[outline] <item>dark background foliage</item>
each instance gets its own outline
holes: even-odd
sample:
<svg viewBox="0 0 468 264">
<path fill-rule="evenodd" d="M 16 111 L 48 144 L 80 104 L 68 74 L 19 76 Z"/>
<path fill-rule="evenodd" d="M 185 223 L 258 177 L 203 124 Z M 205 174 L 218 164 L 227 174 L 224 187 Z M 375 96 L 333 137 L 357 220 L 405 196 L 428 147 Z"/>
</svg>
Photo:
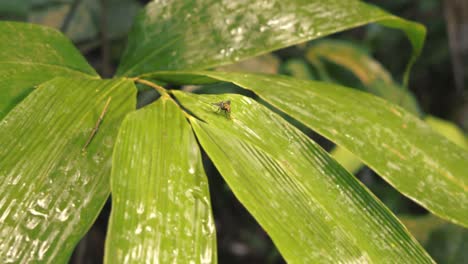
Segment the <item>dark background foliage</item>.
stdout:
<svg viewBox="0 0 468 264">
<path fill-rule="evenodd" d="M 432 115 L 454 122 L 466 131 L 468 127 L 468 102 L 467 98 L 468 70 L 468 33 L 463 37 L 462 31 L 468 32 L 468 5 L 458 0 L 372 0 L 367 2 L 377 5 L 398 16 L 424 24 L 428 32 L 424 51 L 412 70 L 409 88 L 416 98 L 423 113 Z M 147 1 L 141 0 L 41 0 L 19 1 L 0 0 L 0 19 L 6 20 L 28 21 L 58 28 L 68 36 L 98 72 L 104 77 L 111 77 L 115 71 L 134 17 Z M 219 263 L 280 263 L 284 262 L 267 235 L 252 217 L 236 199 L 209 159 L 204 155 L 204 165 L 210 181 L 210 189 L 217 230 Z M 428 214 L 425 210 L 401 195 L 367 168 L 362 168 L 357 175 L 392 211 L 403 218 L 404 222 L 436 260 L 446 264 L 464 257 L 456 255 L 466 250 L 468 238 L 466 230 L 446 224 L 440 220 L 423 219 Z M 401 82 L 401 77 L 412 49 L 403 33 L 376 25 L 369 25 L 333 35 L 327 38 L 343 40 L 367 51 L 387 69 L 397 81 Z M 77 247 L 71 259 L 71 263 L 102 263 L 105 237 L 111 205 L 109 201 L 94 225 Z M 307 46 L 314 45 L 315 41 L 277 51 L 270 55 L 251 60 L 225 69 L 255 69 L 263 72 L 288 74 L 287 64 L 292 61 L 298 61 L 309 68 L 304 55 Z M 342 77 L 343 83 L 351 86 L 355 82 L 347 70 L 336 65 L 329 65 L 326 69 L 332 74 Z M 151 90 L 140 90 L 138 97 L 139 108 L 157 99 L 157 94 Z M 203 92 L 222 92 L 236 90 L 233 86 L 203 87 Z M 311 131 L 303 130 L 328 150 L 333 145 Z M 417 229 L 416 218 L 430 223 L 423 229 Z M 194 87 L 183 87 L 188 91 Z M 465 28 L 460 27 L 464 20 Z"/>
</svg>

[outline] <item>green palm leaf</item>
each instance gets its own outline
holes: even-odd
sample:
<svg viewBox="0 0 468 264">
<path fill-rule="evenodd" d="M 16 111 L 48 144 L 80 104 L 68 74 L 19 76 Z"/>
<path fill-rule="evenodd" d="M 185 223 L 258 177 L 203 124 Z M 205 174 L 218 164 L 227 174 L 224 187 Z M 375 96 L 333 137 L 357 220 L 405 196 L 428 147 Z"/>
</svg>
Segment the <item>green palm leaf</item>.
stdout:
<svg viewBox="0 0 468 264">
<path fill-rule="evenodd" d="M 109 195 L 110 160 L 114 141 L 119 126 L 124 116 L 135 108 L 135 88 L 131 82 L 121 79 L 109 81 L 85 79 L 63 78 L 56 78 L 42 85 L 9 113 L 0 123 L 0 194 L 0 259 L 5 263 L 19 263 L 38 262 L 57 263 L 66 262 L 73 251 L 76 244 L 87 231 L 95 220 Z M 107 110 L 97 131 L 87 147 L 83 149 L 104 108 Z"/>
<path fill-rule="evenodd" d="M 1 93 L 0 100 L 0 120 L 20 101 L 28 94 L 32 91 L 33 87 L 58 76 L 67 77 L 92 78 L 99 78 L 94 70 L 66 37 L 54 29 L 31 24 L 27 24 L 11 22 L 2 22 L 0 25 L 0 76 L 3 76 L 0 80 Z"/>
<path fill-rule="evenodd" d="M 372 95 L 336 85 L 312 81 L 300 80 L 282 76 L 212 72 L 165 72 L 148 75 L 169 81 L 208 83 L 217 80 L 230 82 L 253 91 L 268 102 L 300 121 L 337 144 L 349 150 L 401 192 L 419 203 L 435 214 L 458 224 L 468 226 L 468 200 L 466 196 L 468 181 L 466 164 L 468 153 L 431 129 L 426 123 L 399 107 Z"/>
<path fill-rule="evenodd" d="M 413 263 L 432 263 L 431 259 L 388 210 L 350 174 L 326 154 L 326 152 L 304 135 L 274 113 L 249 98 L 233 94 L 197 96 L 180 92 L 173 92 L 178 100 L 190 111 L 201 120 L 190 118 L 192 125 L 201 144 L 231 188 L 236 196 L 268 233 L 286 260 L 291 263 L 384 262 L 406 261 Z M 211 103 L 228 99 L 232 101 L 232 112 L 230 116 L 220 113 Z"/>
<path fill-rule="evenodd" d="M 408 69 L 421 51 L 425 36 L 424 26 L 394 16 L 374 6 L 355 0 L 342 1 L 328 0 L 294 0 L 284 1 L 280 0 L 260 1 L 241 0 L 229 3 L 215 0 L 187 1 L 168 1 L 156 0 L 147 5 L 137 18 L 135 25 L 130 33 L 126 50 L 122 58 L 117 74 L 121 76 L 136 76 L 158 70 L 207 69 L 255 56 L 344 30 L 375 22 L 394 28 L 402 29 L 407 35 L 413 47 L 413 54 Z"/>
<path fill-rule="evenodd" d="M 121 127 L 114 152 L 111 189 L 113 205 L 107 239 L 106 250 L 106 263 L 165 263 L 174 261 L 180 263 L 216 263 L 216 238 L 207 181 L 201 161 L 200 152 L 189 125 L 181 111 L 173 101 L 165 97 L 153 104 L 128 116 Z"/>
</svg>

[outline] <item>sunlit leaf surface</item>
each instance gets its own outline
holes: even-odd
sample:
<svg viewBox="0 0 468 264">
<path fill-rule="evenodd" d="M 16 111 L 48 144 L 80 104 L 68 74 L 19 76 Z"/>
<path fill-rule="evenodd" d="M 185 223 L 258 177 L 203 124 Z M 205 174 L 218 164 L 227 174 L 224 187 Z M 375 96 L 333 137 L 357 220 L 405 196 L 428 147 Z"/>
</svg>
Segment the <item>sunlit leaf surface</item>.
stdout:
<svg viewBox="0 0 468 264">
<path fill-rule="evenodd" d="M 357 46 L 350 43 L 336 40 L 327 39 L 319 42 L 308 49 L 307 54 L 307 58 L 317 69 L 324 70 L 319 60 L 324 59 L 329 62 L 339 65 L 350 71 L 359 79 L 362 84 L 362 89 L 400 106 L 417 116 L 421 113 L 416 100 L 409 90 L 405 89 L 397 84 L 393 79 L 390 73 L 377 61 Z M 331 153 L 336 160 L 351 172 L 356 173 L 363 165 L 359 158 L 342 147 L 337 146 Z M 327 73 L 328 76 L 333 73 Z"/>
<path fill-rule="evenodd" d="M 431 259 L 388 210 L 350 174 L 327 155 L 325 151 L 299 131 L 274 113 L 250 98 L 232 94 L 210 95 L 196 95 L 175 91 L 174 94 L 181 104 L 201 120 L 190 118 L 192 125 L 201 144 L 236 196 L 268 233 L 288 263 L 351 263 L 386 262 L 431 263 Z M 232 109 L 230 115 L 219 111 L 212 103 L 230 99 Z"/>
<path fill-rule="evenodd" d="M 128 116 L 121 127 L 114 152 L 111 187 L 113 204 L 106 245 L 106 263 L 216 263 L 216 237 L 207 180 L 202 164 L 198 146 L 189 124 L 178 106 L 171 99 L 163 98 L 155 103 Z"/>
<path fill-rule="evenodd" d="M 331 0 L 277 0 L 261 1 L 241 0 L 235 1 L 227 0 L 171 1 L 157 0 L 149 3 L 139 16 L 128 38 L 128 45 L 122 59 L 117 75 L 134 76 L 157 70 L 188 69 L 204 69 L 226 64 L 327 35 L 373 22 L 378 22 L 387 26 L 404 30 L 413 45 L 414 51 L 412 62 L 421 50 L 425 34 L 424 28 L 420 25 L 395 17 L 376 7 L 354 0 L 341 1 Z"/>
<path fill-rule="evenodd" d="M 56 78 L 42 85 L 10 112 L 0 123 L 0 259 L 2 263 L 30 263 L 34 262 L 55 263 L 66 263 L 76 244 L 94 222 L 109 194 L 109 182 L 112 149 L 119 126 L 125 114 L 135 108 L 135 88 L 130 81 L 122 80 L 107 81 L 84 79 Z M 109 105 L 96 134 L 83 152 L 83 148 L 108 101 Z"/>
<path fill-rule="evenodd" d="M 468 170 L 467 165 L 468 153 L 431 129 L 427 124 L 403 109 L 379 98 L 356 90 L 327 83 L 294 79 L 289 77 L 254 74 L 242 74 L 217 72 L 177 73 L 153 73 L 151 76 L 170 81 L 207 83 L 215 79 L 230 82 L 253 91 L 265 100 L 339 145 L 344 147 L 353 153 L 402 193 L 416 201 L 437 215 L 456 223 L 468 226 Z"/>
<path fill-rule="evenodd" d="M 0 119 L 4 117 L 10 109 L 32 91 L 33 87 L 55 77 L 85 77 L 98 78 L 97 74 L 76 49 L 69 40 L 59 32 L 53 29 L 36 25 L 11 22 L 0 22 Z"/>
</svg>

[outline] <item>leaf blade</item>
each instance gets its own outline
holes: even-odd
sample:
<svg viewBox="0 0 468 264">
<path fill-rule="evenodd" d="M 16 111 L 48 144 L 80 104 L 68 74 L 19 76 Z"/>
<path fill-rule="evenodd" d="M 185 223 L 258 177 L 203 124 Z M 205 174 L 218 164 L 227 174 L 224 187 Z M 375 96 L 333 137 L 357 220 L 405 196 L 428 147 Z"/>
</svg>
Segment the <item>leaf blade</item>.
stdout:
<svg viewBox="0 0 468 264">
<path fill-rule="evenodd" d="M 2 95 L 0 102 L 0 119 L 7 114 L 10 109 L 32 91 L 34 86 L 58 76 L 65 76 L 83 78 L 98 78 L 97 74 L 76 49 L 70 41 L 59 32 L 53 29 L 36 25 L 13 22 L 0 22 L 0 75 L 5 76 L 0 79 L 0 84 Z"/>
<path fill-rule="evenodd" d="M 278 0 L 264 2 L 258 1 L 254 2 L 245 0 L 232 3 L 206 0 L 189 2 L 169 1 L 155 1 L 147 5 L 145 10 L 141 12 L 130 34 L 128 45 L 117 72 L 118 76 L 135 76 L 158 70 L 184 70 L 205 69 L 227 64 L 337 32 L 374 22 L 383 23 L 387 26 L 401 29 L 408 35 L 414 51 L 407 70 L 420 52 L 425 38 L 425 29 L 420 25 L 395 17 L 376 7 L 359 1 L 317 1 L 294 0 L 286 2 Z M 186 14 L 182 19 L 179 14 Z"/>
<path fill-rule="evenodd" d="M 288 77 L 256 74 L 211 72 L 161 72 L 150 75 L 153 77 L 183 83 L 195 81 L 206 83 L 218 80 L 229 82 L 253 91 L 263 99 L 332 141 L 353 153 L 399 191 L 437 215 L 460 225 L 468 226 L 468 201 L 466 197 L 468 182 L 465 163 L 468 159 L 468 152 L 436 133 L 424 122 L 397 106 L 372 95 L 336 85 L 313 81 L 300 80 Z"/>
<path fill-rule="evenodd" d="M 1 240 L 0 255 L 3 260 L 13 262 L 43 261 L 48 262 L 66 262 L 73 251 L 76 244 L 94 222 L 109 194 L 110 157 L 116 129 L 126 113 L 135 108 L 135 88 L 131 82 L 126 80 L 115 80 L 109 81 L 68 78 L 57 78 L 42 85 L 8 114 L 0 123 L 0 161 L 0 190 L 3 194 L 0 203 Z M 82 149 L 109 97 L 113 98 L 98 130 L 84 154 Z"/>
<path fill-rule="evenodd" d="M 207 180 L 201 160 L 201 155 L 190 127 L 181 111 L 173 101 L 163 97 L 155 103 L 128 116 L 122 125 L 116 145 L 113 161 L 116 165 L 113 169 L 111 183 L 113 203 L 106 245 L 105 263 L 147 263 L 175 261 L 182 263 L 216 263 L 216 241 Z"/>
<path fill-rule="evenodd" d="M 172 91 L 181 104 L 203 121 L 191 117 L 191 122 L 199 141 L 237 197 L 268 233 L 286 260 L 292 263 L 309 263 L 324 262 L 328 263 L 362 261 L 391 261 L 399 258 L 414 262 L 432 262 L 430 258 L 407 232 L 394 216 L 364 187 L 334 161 L 319 147 L 303 134 L 273 113 L 249 98 L 234 94 L 212 95 L 195 95 Z M 217 112 L 211 103 L 231 99 L 232 108 L 231 119 Z"/>
</svg>

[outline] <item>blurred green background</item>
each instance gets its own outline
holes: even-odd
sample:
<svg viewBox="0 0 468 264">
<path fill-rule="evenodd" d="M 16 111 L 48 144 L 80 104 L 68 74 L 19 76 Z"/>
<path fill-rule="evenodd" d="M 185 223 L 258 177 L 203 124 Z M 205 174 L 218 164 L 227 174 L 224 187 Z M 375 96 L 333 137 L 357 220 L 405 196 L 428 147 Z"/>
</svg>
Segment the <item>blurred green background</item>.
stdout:
<svg viewBox="0 0 468 264">
<path fill-rule="evenodd" d="M 358 89 L 369 91 L 410 109 L 422 117 L 429 115 L 450 121 L 461 129 L 462 141 L 466 142 L 468 123 L 468 0 L 374 0 L 365 2 L 374 4 L 398 16 L 424 24 L 427 29 L 427 40 L 422 54 L 413 68 L 407 92 L 401 85 L 403 73 L 411 52 L 411 46 L 402 32 L 373 24 L 333 35 L 221 68 L 230 71 L 250 71 L 292 75 L 298 78 L 315 79 L 340 83 Z M 134 18 L 148 1 L 126 0 L 0 0 L 0 19 L 37 23 L 57 28 L 70 38 L 95 69 L 104 77 L 111 77 L 116 69 Z M 213 165 L 204 153 L 204 165 L 209 178 L 213 209 L 217 227 L 218 255 L 219 263 L 285 263 L 268 236 L 236 199 Z M 438 263 L 468 263 L 468 231 L 431 215 L 427 211 L 400 194 L 368 168 L 356 168 L 356 176 L 378 196 L 402 221 Z M 94 225 L 77 247 L 71 259 L 71 263 L 102 263 L 107 223 L 111 206 L 109 201 Z M 362 59 L 358 56 L 344 62 L 343 57 L 332 58 L 339 50 L 355 52 L 370 60 L 370 65 L 385 78 L 389 78 L 396 89 L 377 83 L 370 85 L 367 81 L 372 72 L 362 72 Z M 232 85 L 212 85 L 201 87 L 197 86 L 171 87 L 199 93 L 245 92 Z M 328 150 L 334 145 L 285 115 L 286 119 L 297 126 Z M 153 90 L 141 89 L 138 94 L 138 105 L 141 107 L 157 99 L 158 95 Z"/>
</svg>

